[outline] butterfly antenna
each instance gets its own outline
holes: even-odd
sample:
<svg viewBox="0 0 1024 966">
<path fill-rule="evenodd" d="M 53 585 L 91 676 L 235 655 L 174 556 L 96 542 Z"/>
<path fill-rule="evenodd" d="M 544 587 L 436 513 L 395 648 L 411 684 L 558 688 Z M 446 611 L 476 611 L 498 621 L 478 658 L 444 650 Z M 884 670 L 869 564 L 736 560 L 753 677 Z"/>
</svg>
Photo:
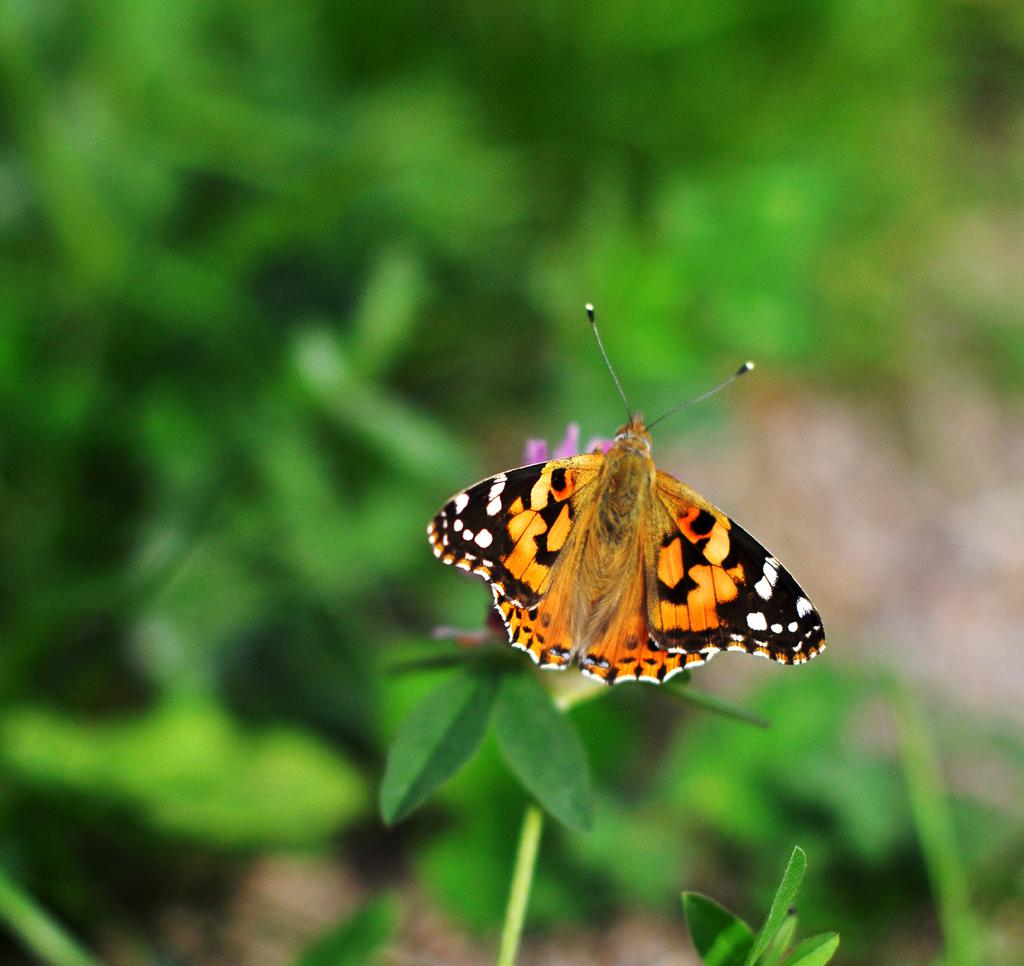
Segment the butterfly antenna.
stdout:
<svg viewBox="0 0 1024 966">
<path fill-rule="evenodd" d="M 706 399 L 725 388 L 741 376 L 755 368 L 753 361 L 747 361 L 721 383 L 688 401 L 672 408 L 648 424 L 646 428 L 649 432 L 655 425 L 667 417 L 698 403 Z"/>
<path fill-rule="evenodd" d="M 590 303 L 585 304 L 585 310 L 593 331 L 602 356 L 625 406 L 626 411 L 627 423 L 632 420 L 632 413 L 629 406 L 628 401 L 621 384 L 610 361 L 602 342 L 596 322 L 594 306 Z"/>
</svg>

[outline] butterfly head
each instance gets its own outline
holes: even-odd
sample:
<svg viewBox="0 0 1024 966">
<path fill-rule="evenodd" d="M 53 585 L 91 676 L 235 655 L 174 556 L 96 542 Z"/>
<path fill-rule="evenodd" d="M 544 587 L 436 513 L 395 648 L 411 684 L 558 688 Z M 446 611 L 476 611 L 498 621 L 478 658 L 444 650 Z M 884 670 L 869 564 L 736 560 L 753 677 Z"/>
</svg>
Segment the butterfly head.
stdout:
<svg viewBox="0 0 1024 966">
<path fill-rule="evenodd" d="M 644 455 L 649 455 L 651 448 L 651 437 L 646 427 L 642 412 L 634 413 L 628 423 L 620 428 L 614 438 L 614 445 L 621 450 L 635 450 L 640 452 Z"/>
</svg>

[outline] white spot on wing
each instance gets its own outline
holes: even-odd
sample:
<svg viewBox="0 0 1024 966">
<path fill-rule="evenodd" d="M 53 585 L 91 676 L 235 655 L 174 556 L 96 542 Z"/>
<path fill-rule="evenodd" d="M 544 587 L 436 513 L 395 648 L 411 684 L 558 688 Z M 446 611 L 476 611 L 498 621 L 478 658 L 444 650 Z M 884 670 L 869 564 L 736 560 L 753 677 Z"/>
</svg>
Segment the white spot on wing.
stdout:
<svg viewBox="0 0 1024 966">
<path fill-rule="evenodd" d="M 767 577 L 763 577 L 755 583 L 754 588 L 756 592 L 762 599 L 767 600 L 772 596 L 772 587 L 770 582 Z"/>
<path fill-rule="evenodd" d="M 487 548 L 492 542 L 492 535 L 490 531 L 486 530 L 481 530 L 476 534 L 475 543 L 482 548 Z"/>
<path fill-rule="evenodd" d="M 781 623 L 774 623 L 770 626 L 773 633 L 778 634 L 782 633 L 783 627 Z"/>
<path fill-rule="evenodd" d="M 492 501 L 502 493 L 505 487 L 505 478 L 495 480 L 491 487 L 487 498 Z"/>
<path fill-rule="evenodd" d="M 788 624 L 787 628 L 789 632 L 797 632 L 799 625 L 797 621 L 793 621 Z"/>
<path fill-rule="evenodd" d="M 767 629 L 767 624 L 765 616 L 762 612 L 754 612 L 748 614 L 746 619 L 749 627 L 753 630 L 762 631 Z"/>
<path fill-rule="evenodd" d="M 464 524 L 461 519 L 456 519 L 453 524 L 453 529 L 456 533 L 460 532 L 463 528 Z"/>
<path fill-rule="evenodd" d="M 474 536 L 474 532 L 466 528 L 463 531 L 463 535 L 464 539 L 469 540 L 473 540 Z"/>
<path fill-rule="evenodd" d="M 805 597 L 798 597 L 796 604 L 797 613 L 798 617 L 803 617 L 809 614 L 813 609 L 811 603 Z"/>
<path fill-rule="evenodd" d="M 459 515 L 469 503 L 469 496 L 464 492 L 459 494 L 454 498 L 455 512 Z"/>
<path fill-rule="evenodd" d="M 495 516 L 501 511 L 502 505 L 500 498 L 496 496 L 490 500 L 486 507 L 486 513 L 490 516 Z"/>
</svg>

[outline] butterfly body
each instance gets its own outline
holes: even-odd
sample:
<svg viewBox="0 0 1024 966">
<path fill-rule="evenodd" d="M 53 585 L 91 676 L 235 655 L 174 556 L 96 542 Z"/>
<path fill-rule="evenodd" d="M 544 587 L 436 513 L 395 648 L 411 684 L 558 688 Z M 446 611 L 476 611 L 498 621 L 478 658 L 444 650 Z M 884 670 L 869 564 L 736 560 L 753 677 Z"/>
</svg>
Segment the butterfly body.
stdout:
<svg viewBox="0 0 1024 966">
<path fill-rule="evenodd" d="M 803 664 L 826 646 L 820 618 L 792 577 L 751 536 L 685 484 L 658 470 L 651 456 L 651 438 L 639 413 L 617 433 L 610 449 L 523 467 L 490 477 L 452 498 L 428 526 L 428 537 L 437 558 L 486 579 L 513 646 L 526 651 L 542 668 L 563 669 L 576 662 L 585 674 L 609 684 L 631 679 L 660 683 L 685 668 L 701 664 L 721 650 L 741 650 L 787 664 Z"/>
<path fill-rule="evenodd" d="M 648 509 L 653 493 L 656 469 L 650 454 L 651 440 L 643 426 L 642 415 L 638 413 L 628 425 L 618 434 L 605 458 L 603 477 L 598 483 L 601 495 L 596 518 L 606 542 L 618 544 L 633 537 Z"/>
</svg>

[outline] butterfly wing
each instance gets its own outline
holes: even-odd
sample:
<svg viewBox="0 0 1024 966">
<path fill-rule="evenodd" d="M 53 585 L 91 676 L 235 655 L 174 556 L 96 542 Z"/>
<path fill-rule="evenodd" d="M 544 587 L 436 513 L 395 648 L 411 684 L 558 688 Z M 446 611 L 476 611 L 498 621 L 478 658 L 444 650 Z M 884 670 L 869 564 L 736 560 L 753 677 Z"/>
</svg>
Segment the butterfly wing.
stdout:
<svg viewBox="0 0 1024 966">
<path fill-rule="evenodd" d="M 793 577 L 750 535 L 684 483 L 658 471 L 653 524 L 650 528 L 647 560 L 648 614 L 652 639 L 672 653 L 700 654 L 705 660 L 721 650 L 741 650 L 787 664 L 802 664 L 826 648 L 821 618 Z"/>
<path fill-rule="evenodd" d="M 639 532 L 634 546 L 624 546 L 622 558 L 610 570 L 617 576 L 605 585 L 591 585 L 584 577 L 583 558 L 588 549 L 600 485 L 603 456 L 596 454 L 577 477 L 578 489 L 563 499 L 544 501 L 543 493 L 547 485 L 543 477 L 530 490 L 539 516 L 549 529 L 543 530 L 539 521 L 526 519 L 521 525 L 515 516 L 508 522 L 511 529 L 540 530 L 534 546 L 528 546 L 525 558 L 533 560 L 526 578 L 541 563 L 544 584 L 530 587 L 534 594 L 521 591 L 519 600 L 510 599 L 498 587 L 509 583 L 507 575 L 494 583 L 494 600 L 513 646 L 526 652 L 541 668 L 564 669 L 577 657 L 583 674 L 607 684 L 631 680 L 664 681 L 700 656 L 669 652 L 650 639 L 647 623 L 643 541 Z M 544 556 L 552 551 L 552 540 L 558 546 L 554 560 Z M 519 569 L 510 567 L 511 556 L 502 565 L 514 574 Z M 552 475 L 556 484 L 560 480 L 557 471 Z M 559 530 L 562 521 L 568 529 Z"/>
<path fill-rule="evenodd" d="M 482 577 L 491 583 L 497 596 L 519 610 L 530 611 L 548 594 L 556 566 L 574 542 L 578 520 L 591 501 L 591 494 L 606 462 L 603 453 L 595 452 L 514 469 L 483 480 L 447 501 L 428 527 L 428 537 L 434 553 L 441 561 Z"/>
</svg>

